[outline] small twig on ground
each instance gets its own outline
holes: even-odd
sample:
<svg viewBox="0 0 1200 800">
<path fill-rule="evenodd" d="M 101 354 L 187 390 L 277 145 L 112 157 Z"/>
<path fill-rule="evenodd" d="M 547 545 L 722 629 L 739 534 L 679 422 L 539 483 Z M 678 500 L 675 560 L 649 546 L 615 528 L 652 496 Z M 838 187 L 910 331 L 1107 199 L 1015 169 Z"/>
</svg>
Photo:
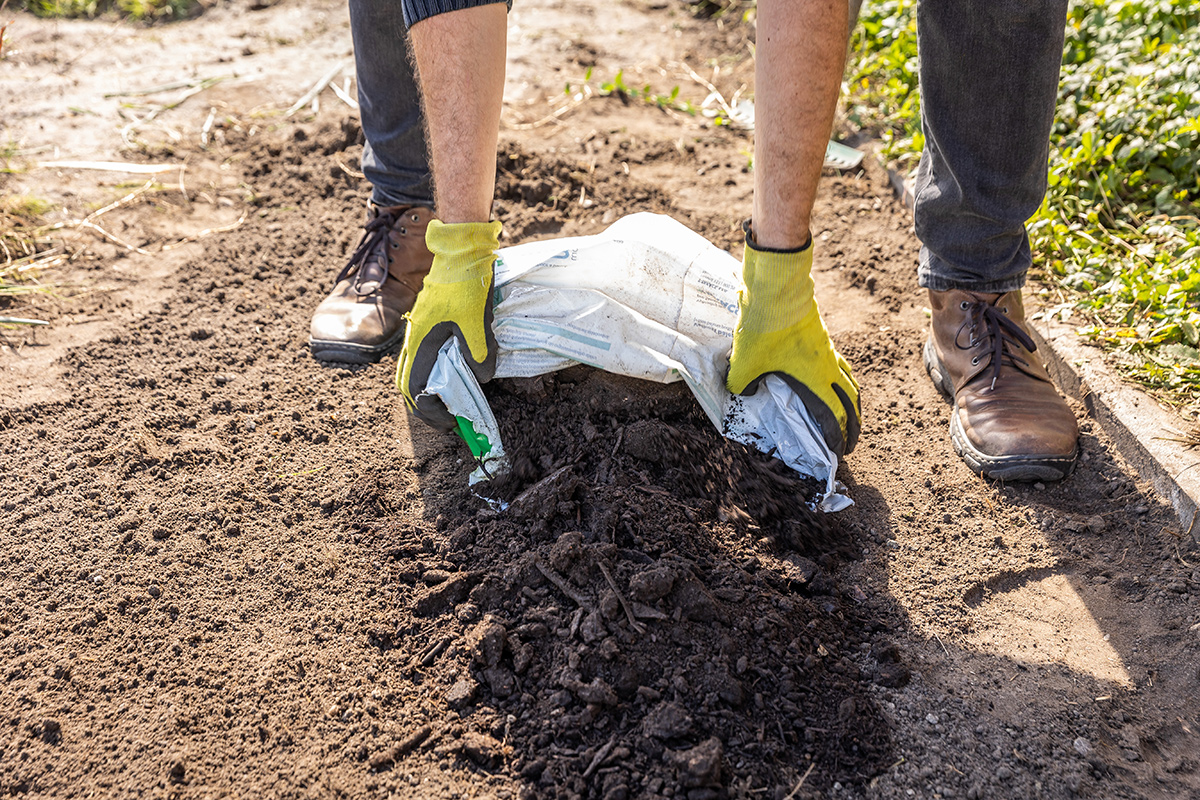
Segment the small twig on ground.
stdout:
<svg viewBox="0 0 1200 800">
<path fill-rule="evenodd" d="M 414 656 L 410 663 L 410 669 L 414 669 L 418 666 L 422 666 L 427 667 L 433 664 L 437 657 L 447 648 L 451 641 L 450 637 L 444 637 L 430 646 L 419 656 Z"/>
<path fill-rule="evenodd" d="M 227 232 L 234 230 L 241 226 L 247 220 L 247 216 L 244 211 L 237 221 L 228 225 L 219 227 L 206 229 L 169 244 L 162 246 L 161 251 L 168 251 L 210 235 Z"/>
<path fill-rule="evenodd" d="M 359 179 L 365 179 L 366 177 L 363 172 L 350 168 L 339 160 L 337 163 L 340 169 L 349 176 Z"/>
<path fill-rule="evenodd" d="M 298 100 L 285 112 L 285 116 L 290 117 L 312 102 L 315 107 L 319 95 L 338 75 L 349 63 L 349 59 L 343 59 L 336 66 L 323 76 Z"/>
<path fill-rule="evenodd" d="M 105 93 L 103 98 L 144 96 L 179 89 L 188 89 L 208 85 L 228 79 L 233 76 L 209 78 L 194 80 L 184 80 L 176 81 L 143 89 L 138 89 L 121 92 Z"/>
<path fill-rule="evenodd" d="M 624 427 L 622 427 L 618 432 L 614 446 L 610 457 L 615 458 L 623 443 Z"/>
<path fill-rule="evenodd" d="M 506 127 L 513 130 L 532 130 L 556 122 L 563 116 L 581 105 L 593 96 L 593 92 L 590 86 L 584 85 L 576 95 L 568 102 L 544 117 L 531 123 L 505 123 Z"/>
<path fill-rule="evenodd" d="M 215 119 L 216 107 L 212 106 L 206 119 L 202 126 L 201 130 L 200 139 L 202 147 L 207 147 L 209 139 L 209 135 Z"/>
<path fill-rule="evenodd" d="M 143 117 L 139 118 L 135 116 L 134 121 L 123 128 L 121 132 L 122 140 L 130 147 L 136 146 L 131 136 L 137 129 L 149 123 L 162 113 L 180 106 L 189 98 L 204 91 L 221 82 L 233 79 L 236 76 L 224 76 L 213 78 L 205 79 L 183 92 L 172 102 L 154 108 Z M 177 142 L 181 139 L 182 135 L 170 128 L 163 126 L 168 135 Z"/>
<path fill-rule="evenodd" d="M 0 316 L 0 324 L 26 325 L 37 326 L 49 325 L 49 322 L 40 320 L 23 318 L 9 317 L 4 317 Z"/>
<path fill-rule="evenodd" d="M 143 248 L 129 243 L 109 232 L 100 226 L 86 219 L 77 221 L 72 227 L 79 228 L 87 228 L 96 232 L 104 238 L 133 252 L 143 255 L 150 255 L 151 253 Z"/>
<path fill-rule="evenodd" d="M 111 211 L 123 206 L 131 203 L 141 195 L 150 189 L 155 184 L 155 179 L 152 178 L 143 185 L 116 201 L 88 215 L 84 220 L 90 222 Z"/>
<path fill-rule="evenodd" d="M 358 102 L 350 96 L 348 89 L 349 80 L 347 79 L 345 87 L 340 87 L 335 83 L 331 82 L 330 87 L 333 91 L 335 95 L 345 103 L 352 109 L 357 110 L 359 106 Z"/>
<path fill-rule="evenodd" d="M 628 621 L 632 629 L 639 634 L 645 634 L 645 626 L 637 621 L 628 603 L 618 588 L 610 572 L 602 561 L 597 562 L 602 574 L 617 598 L 626 615 Z"/>
<path fill-rule="evenodd" d="M 155 185 L 155 179 L 151 178 L 144 184 L 130 193 L 81 219 L 57 223 L 39 230 L 45 232 L 56 230 L 86 228 L 99 234 L 104 238 L 129 250 L 144 255 L 151 255 L 150 251 L 126 242 L 95 223 L 96 219 L 116 209 L 130 204 Z M 244 211 L 237 221 L 229 225 L 206 229 L 169 244 L 159 247 L 160 252 L 174 249 L 188 243 L 210 235 L 231 231 L 239 227 L 245 222 L 247 216 Z M 181 167 L 181 178 L 180 191 L 183 192 Z"/>
<path fill-rule="evenodd" d="M 534 562 L 537 569 L 564 594 L 575 602 L 579 607 L 591 611 L 591 604 L 589 600 L 576 590 L 571 587 L 560 575 L 551 568 L 546 565 L 539 559 Z"/>
<path fill-rule="evenodd" d="M 613 737 L 604 745 L 598 750 L 588 766 L 585 770 L 582 776 L 585 780 L 599 767 L 612 751 L 616 742 L 616 737 Z"/>
<path fill-rule="evenodd" d="M 785 800 L 792 800 L 798 792 L 803 786 L 806 780 L 815 768 L 815 761 L 809 764 L 810 765 L 791 792 L 785 797 Z"/>
<path fill-rule="evenodd" d="M 81 161 L 65 160 L 57 161 L 40 162 L 34 166 L 40 168 L 56 168 L 124 172 L 132 174 L 157 174 L 170 171 L 179 168 L 179 164 L 141 164 L 130 162 L 91 161 Z"/>
<path fill-rule="evenodd" d="M 737 113 L 734 107 L 729 104 L 715 85 L 698 74 L 685 62 L 679 62 L 683 69 L 692 79 L 710 92 L 709 97 L 717 103 L 728 118 L 742 126 L 752 129 L 754 125 L 747 125 L 741 115 Z"/>
</svg>

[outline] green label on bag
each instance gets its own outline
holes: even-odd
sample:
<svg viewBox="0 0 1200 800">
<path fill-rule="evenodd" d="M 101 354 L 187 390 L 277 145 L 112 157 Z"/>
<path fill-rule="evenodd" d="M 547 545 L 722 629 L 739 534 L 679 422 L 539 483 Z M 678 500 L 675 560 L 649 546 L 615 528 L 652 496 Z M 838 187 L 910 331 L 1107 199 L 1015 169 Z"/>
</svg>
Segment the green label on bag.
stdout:
<svg viewBox="0 0 1200 800">
<path fill-rule="evenodd" d="M 467 445 L 472 454 L 479 461 L 491 451 L 492 447 L 486 435 L 476 432 L 472 422 L 465 417 L 457 416 L 457 432 Z"/>
</svg>

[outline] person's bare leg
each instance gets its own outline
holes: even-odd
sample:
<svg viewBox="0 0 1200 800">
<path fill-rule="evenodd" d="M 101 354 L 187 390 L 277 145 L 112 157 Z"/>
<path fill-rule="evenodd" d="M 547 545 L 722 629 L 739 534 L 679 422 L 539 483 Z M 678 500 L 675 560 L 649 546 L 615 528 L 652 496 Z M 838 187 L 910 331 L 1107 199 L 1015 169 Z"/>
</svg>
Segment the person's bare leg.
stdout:
<svg viewBox="0 0 1200 800">
<path fill-rule="evenodd" d="M 776 249 L 796 249 L 805 244 L 828 137 L 832 128 L 845 60 L 849 8 L 846 0 L 760 0 L 758 7 L 756 58 L 756 80 L 755 185 L 753 209 L 753 233 L 759 246 Z"/>
<path fill-rule="evenodd" d="M 827 447 L 840 458 L 854 449 L 860 431 L 858 387 L 845 360 L 834 349 L 815 302 L 811 272 L 810 220 L 828 137 L 832 127 L 845 53 L 849 10 L 847 0 L 759 0 L 756 85 L 755 187 L 752 224 L 746 235 L 737 325 L 734 331 L 727 386 L 734 394 L 754 394 L 767 376 L 780 377 L 796 394 L 820 429 Z"/>
<path fill-rule="evenodd" d="M 497 144 L 505 74 L 507 10 L 504 3 L 492 3 L 428 17 L 412 26 L 410 33 L 426 117 L 437 216 L 443 223 L 488 222 L 494 193 Z"/>
</svg>

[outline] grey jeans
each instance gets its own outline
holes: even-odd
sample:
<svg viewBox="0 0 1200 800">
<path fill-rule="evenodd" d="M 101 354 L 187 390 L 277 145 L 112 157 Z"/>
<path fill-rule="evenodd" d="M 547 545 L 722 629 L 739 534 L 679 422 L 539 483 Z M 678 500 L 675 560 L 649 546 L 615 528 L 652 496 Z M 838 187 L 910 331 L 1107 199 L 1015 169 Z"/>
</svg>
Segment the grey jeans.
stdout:
<svg viewBox="0 0 1200 800">
<path fill-rule="evenodd" d="M 918 7 L 918 40 L 924 146 L 915 187 L 915 228 L 921 243 L 919 285 L 938 291 L 958 289 L 1004 293 L 1022 287 L 1032 259 L 1025 223 L 1035 213 L 1045 195 L 1050 131 L 1054 115 L 1065 30 L 1067 0 L 920 0 Z"/>
<path fill-rule="evenodd" d="M 915 225 L 922 243 L 918 283 L 933 290 L 963 289 L 1002 293 L 1022 287 L 1032 259 L 1025 224 L 1039 206 L 1045 193 L 1049 134 L 1054 112 L 1068 0 L 921 0 L 918 6 L 918 36 L 925 145 L 915 187 Z M 430 180 L 417 91 L 407 50 L 405 27 L 436 13 L 503 0 L 402 0 L 403 20 L 398 18 L 393 0 L 350 0 L 362 120 L 366 143 L 362 169 L 374 186 L 374 201 L 386 205 L 409 203 L 431 204 Z M 850 0 L 852 22 L 861 0 Z"/>
<path fill-rule="evenodd" d="M 392 0 L 350 0 L 349 7 L 355 55 L 361 122 L 366 142 L 362 157 L 362 170 L 373 187 L 372 200 L 381 206 L 412 205 L 433 206 L 431 179 L 418 90 L 408 49 L 407 29 Z"/>
</svg>

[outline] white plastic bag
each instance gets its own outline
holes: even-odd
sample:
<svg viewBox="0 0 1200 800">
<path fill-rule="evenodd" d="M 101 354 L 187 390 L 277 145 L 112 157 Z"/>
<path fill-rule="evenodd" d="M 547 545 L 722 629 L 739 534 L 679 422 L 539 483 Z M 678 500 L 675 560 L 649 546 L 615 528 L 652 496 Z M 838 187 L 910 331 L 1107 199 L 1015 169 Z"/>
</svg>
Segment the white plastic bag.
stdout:
<svg viewBox="0 0 1200 800">
<path fill-rule="evenodd" d="M 531 377 L 581 363 L 619 374 L 664 383 L 684 380 L 715 427 L 726 437 L 772 454 L 796 470 L 824 482 L 826 491 L 818 506 L 825 511 L 837 511 L 853 503 L 834 479 L 838 459 L 825 445 L 819 429 L 800 401 L 781 379 L 770 375 L 752 397 L 731 397 L 724 382 L 736 319 L 741 267 L 737 260 L 670 217 L 641 213 L 622 218 L 599 235 L 529 243 L 498 251 L 493 329 L 498 343 L 497 378 Z M 501 474 L 508 466 L 495 419 L 481 389 L 460 354 L 456 339 L 442 347 L 425 392 L 436 395 L 459 420 L 459 432 L 490 476 Z M 486 477 L 482 467 L 471 476 L 472 484 Z"/>
</svg>

